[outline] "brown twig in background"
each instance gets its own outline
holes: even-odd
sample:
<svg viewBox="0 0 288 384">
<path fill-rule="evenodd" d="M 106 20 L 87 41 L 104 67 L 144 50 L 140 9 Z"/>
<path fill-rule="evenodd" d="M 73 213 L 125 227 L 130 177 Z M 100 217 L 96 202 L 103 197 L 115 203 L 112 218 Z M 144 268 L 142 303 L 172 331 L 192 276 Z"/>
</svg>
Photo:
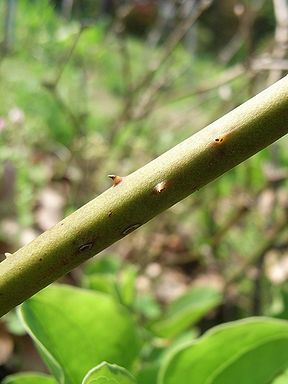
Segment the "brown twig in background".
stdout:
<svg viewBox="0 0 288 384">
<path fill-rule="evenodd" d="M 48 83 L 44 82 L 42 84 L 51 94 L 61 110 L 64 114 L 69 120 L 76 134 L 80 132 L 81 134 L 81 121 L 80 117 L 75 114 L 68 106 L 64 101 L 62 97 L 59 93 L 57 89 L 58 88 L 50 87 Z"/>
<path fill-rule="evenodd" d="M 287 55 L 288 43 L 288 5 L 287 0 L 273 0 L 274 10 L 276 23 L 275 36 L 275 41 L 274 48 L 272 54 L 272 58 L 277 61 L 285 59 Z M 283 74 L 283 70 L 274 68 L 276 69 L 271 69 L 268 79 L 267 83 L 269 85 L 275 82 L 281 78 Z"/>
<path fill-rule="evenodd" d="M 221 274 L 225 267 L 222 262 L 222 260 L 216 260 L 214 256 L 215 252 L 215 248 L 219 246 L 229 231 L 230 231 L 247 215 L 252 213 L 257 201 L 264 191 L 274 186 L 274 188 L 278 187 L 278 183 L 283 181 L 286 177 L 283 176 L 271 181 L 270 179 L 252 196 L 247 197 L 242 199 L 238 207 L 231 213 L 226 221 L 215 231 L 210 233 L 208 237 L 212 240 L 209 241 L 209 256 L 207 262 L 205 260 L 206 256 L 202 252 L 194 251 L 186 257 L 182 257 L 181 260 L 177 260 L 177 265 L 187 264 L 194 260 L 203 260 L 204 258 L 205 263 L 211 270 L 211 265 L 213 265 L 213 269 L 217 270 Z M 206 205 L 202 203 L 204 202 L 194 201 L 193 206 L 197 207 L 196 206 L 200 204 L 204 206 Z M 169 263 L 165 265 L 174 265 Z M 254 260 L 254 257 L 251 258 Z"/>
<path fill-rule="evenodd" d="M 267 232 L 266 236 L 263 240 L 260 247 L 245 261 L 239 269 L 229 276 L 227 277 L 226 281 L 226 285 L 230 285 L 236 283 L 247 271 L 247 269 L 251 267 L 251 265 L 259 263 L 259 261 L 270 249 L 274 247 L 277 240 L 283 233 L 287 228 L 288 213 L 287 210 L 279 222 L 274 224 L 274 226 Z"/>
<path fill-rule="evenodd" d="M 240 4 L 242 3 L 236 5 L 236 7 L 234 7 L 234 12 L 235 14 L 238 18 L 238 27 L 235 33 L 234 34 L 225 46 L 221 50 L 218 55 L 219 58 L 221 62 L 225 64 L 229 62 L 245 43 L 243 39 L 243 30 L 245 30 L 247 24 L 245 14 L 245 9 L 244 4 Z"/>
<path fill-rule="evenodd" d="M 270 70 L 288 71 L 288 60 L 274 60 L 270 58 L 260 57 L 251 59 L 249 65 L 249 69 L 241 64 L 237 64 L 230 68 L 226 69 L 224 73 L 214 80 L 210 80 L 201 84 L 195 88 L 189 87 L 185 88 L 181 90 L 176 93 L 172 93 L 166 92 L 162 98 L 160 94 L 161 99 L 161 103 L 155 106 L 156 109 L 161 108 L 166 104 L 181 101 L 181 100 L 210 92 L 227 84 L 228 84 L 251 71 L 255 75 L 262 71 L 272 71 Z M 161 89 L 162 83 L 159 79 L 157 90 Z"/>
<path fill-rule="evenodd" d="M 4 9 L 5 14 L 4 21 L 4 37 L 2 43 L 2 48 L 3 56 L 12 50 L 15 38 L 15 28 L 16 6 L 16 1 L 14 0 L 10 0 L 5 2 Z"/>
<path fill-rule="evenodd" d="M 139 104 L 139 95 L 145 89 L 150 86 L 153 88 L 152 82 L 158 72 L 171 56 L 173 52 L 185 36 L 192 26 L 199 18 L 206 9 L 212 4 L 213 0 L 201 0 L 192 15 L 180 23 L 171 33 L 163 45 L 163 52 L 161 56 L 158 60 L 151 63 L 143 77 L 129 90 L 129 95 L 125 98 L 125 102 L 122 111 L 111 128 L 109 138 L 110 143 L 113 143 L 116 134 L 121 126 L 131 119 L 133 115 L 133 106 Z M 155 93 L 152 89 L 152 97 L 148 97 L 150 106 Z M 139 113 L 139 107 L 136 116 L 146 116 L 148 113 Z"/>
<path fill-rule="evenodd" d="M 55 80 L 43 80 L 42 84 L 51 94 L 54 98 L 60 108 L 63 112 L 68 118 L 76 133 L 79 132 L 81 133 L 82 128 L 81 127 L 81 118 L 74 113 L 65 102 L 62 97 L 58 91 L 58 86 L 63 74 L 66 67 L 70 61 L 74 53 L 83 31 L 88 27 L 83 22 L 80 27 L 76 35 L 70 48 L 67 52 L 54 79 Z"/>
<path fill-rule="evenodd" d="M 126 122 L 130 120 L 132 112 L 134 100 L 134 93 L 131 78 L 132 78 L 132 74 L 130 62 L 130 57 L 126 39 L 127 39 L 125 23 L 124 22 L 125 17 L 129 14 L 132 8 L 132 3 L 127 5 L 119 7 L 116 13 L 116 18 L 114 30 L 117 38 L 118 38 L 119 52 L 121 57 L 122 65 L 122 75 L 124 83 L 125 93 L 124 101 L 123 105 L 122 110 L 110 129 L 109 134 L 108 140 L 110 144 L 112 144 L 119 129 Z"/>
<path fill-rule="evenodd" d="M 10 0 L 5 2 L 3 1 L 2 7 L 4 7 L 4 12 L 3 10 L 4 18 L 3 39 L 0 43 L 0 64 L 1 64 L 3 60 L 4 60 L 8 53 L 12 51 L 13 46 L 15 38 L 15 28 L 16 6 L 16 1 L 14 0 Z"/>
<path fill-rule="evenodd" d="M 212 91 L 218 88 L 231 82 L 241 76 L 245 74 L 245 69 L 243 65 L 238 64 L 231 68 L 228 69 L 215 80 L 210 80 L 201 84 L 195 88 L 188 87 L 182 90 L 175 94 L 171 94 L 167 93 L 163 99 L 165 103 L 175 102 L 191 97 Z"/>
<path fill-rule="evenodd" d="M 264 0 L 261 0 L 256 3 L 250 4 L 247 1 L 245 5 L 240 2 L 234 6 L 234 12 L 237 17 L 239 21 L 238 28 L 235 33 L 224 48 L 220 52 L 218 56 L 222 63 L 226 63 L 230 62 L 239 50 L 245 45 L 246 47 L 247 56 L 246 65 L 249 66 L 249 62 L 251 54 L 253 50 L 253 41 L 252 30 L 257 16 L 260 10 L 264 4 Z"/>
<path fill-rule="evenodd" d="M 228 69 L 221 75 L 217 79 L 208 81 L 201 84 L 195 88 L 191 89 L 191 86 L 176 93 L 169 94 L 169 92 L 165 93 L 164 97 L 161 97 L 161 91 L 163 89 L 168 90 L 171 84 L 178 76 L 179 79 L 179 74 L 170 78 L 167 76 L 160 79 L 151 86 L 142 97 L 142 99 L 134 113 L 133 119 L 138 120 L 145 117 L 150 113 L 151 109 L 155 110 L 163 107 L 163 104 L 175 102 L 191 97 L 204 94 L 212 91 L 225 85 L 230 83 L 235 80 L 244 75 L 250 70 L 255 74 L 261 71 L 270 71 L 271 69 L 280 70 L 288 70 L 288 60 L 281 60 L 274 61 L 267 58 L 256 58 L 251 60 L 249 70 L 241 64 L 238 64 Z M 155 100 L 159 99 L 161 98 L 161 103 L 154 105 Z"/>
<path fill-rule="evenodd" d="M 127 43 L 126 29 L 124 21 L 126 15 L 130 10 L 131 4 L 129 8 L 129 5 L 127 10 L 125 7 L 125 13 L 121 12 L 117 12 L 115 26 L 114 28 L 116 36 L 118 39 L 118 46 L 120 54 L 122 61 L 122 76 L 124 83 L 124 87 L 128 96 L 133 88 L 132 83 L 132 78 L 131 59 Z"/>
<path fill-rule="evenodd" d="M 235 226 L 243 217 L 247 213 L 251 212 L 251 208 L 256 205 L 256 203 L 260 196 L 267 190 L 273 188 L 275 191 L 279 186 L 287 177 L 287 173 L 285 172 L 283 173 L 281 172 L 277 175 L 267 175 L 267 181 L 254 195 L 242 200 L 241 204 L 239 206 L 232 214 L 224 224 L 214 234 L 211 241 L 211 246 L 219 244 L 220 242 L 231 228 Z"/>
<path fill-rule="evenodd" d="M 158 80 L 153 82 L 149 88 L 145 91 L 144 90 L 142 95 L 134 109 L 130 111 L 130 121 L 138 121 L 146 117 L 154 111 L 160 109 L 167 103 L 180 101 L 182 99 L 208 93 L 229 83 L 246 73 L 245 68 L 241 65 L 237 65 L 227 70 L 220 77 L 213 81 L 203 83 L 195 89 L 191 90 L 191 87 L 183 92 L 176 95 L 169 95 L 167 91 L 171 86 L 175 80 L 179 78 L 188 68 L 181 69 L 181 72 L 172 73 L 164 75 Z M 165 90 L 165 95 L 163 98 L 162 96 Z"/>
<path fill-rule="evenodd" d="M 274 71 L 281 72 L 288 71 L 288 60 L 286 59 L 274 59 L 270 57 L 262 57 L 258 58 L 255 58 L 251 63 L 251 70 L 256 71 L 254 72 L 267 71 Z"/>
<path fill-rule="evenodd" d="M 147 72 L 134 88 L 133 93 L 137 92 L 151 82 L 156 74 L 159 70 L 166 62 L 170 57 L 175 49 L 178 45 L 183 39 L 194 23 L 197 21 L 204 11 L 210 7 L 213 1 L 214 0 L 201 0 L 198 5 L 193 14 L 183 21 L 172 31 L 170 35 L 167 39 L 163 46 L 163 53 L 161 57 L 150 65 Z"/>
<path fill-rule="evenodd" d="M 259 315 L 263 313 L 262 308 L 262 296 L 263 274 L 263 270 L 265 258 L 267 252 L 276 246 L 276 243 L 279 238 L 287 229 L 287 224 L 288 214 L 287 211 L 284 217 L 273 229 L 271 234 L 268 233 L 268 237 L 267 241 L 262 244 L 262 245 L 254 255 L 253 258 L 255 262 L 256 271 L 253 283 L 254 289 L 253 288 L 252 306 L 251 311 L 253 316 Z"/>
<path fill-rule="evenodd" d="M 66 53 L 60 65 L 57 73 L 54 80 L 51 83 L 51 87 L 56 88 L 58 85 L 66 67 L 71 59 L 74 52 L 81 36 L 83 31 L 87 27 L 83 24 L 81 24 L 79 29 L 76 34 L 72 44 L 70 48 Z"/>
<path fill-rule="evenodd" d="M 250 205 L 247 201 L 241 205 L 228 219 L 212 236 L 211 245 L 212 248 L 219 246 L 219 245 L 224 237 L 227 233 L 229 231 L 236 225 L 237 225 L 244 215 L 248 213 L 250 209 Z"/>
<path fill-rule="evenodd" d="M 153 111 L 159 108 L 156 103 L 162 95 L 163 91 L 169 89 L 177 79 L 183 75 L 190 67 L 190 66 L 173 73 L 169 73 L 164 75 L 158 80 L 154 81 L 151 85 L 143 94 L 141 98 L 137 107 L 135 107 L 133 118 L 135 120 L 140 120 L 144 118 L 149 115 Z"/>
<path fill-rule="evenodd" d="M 247 272 L 254 264 L 255 268 L 255 274 L 253 284 L 254 286 L 252 296 L 251 309 L 252 315 L 258 315 L 262 313 L 262 283 L 263 265 L 267 252 L 276 246 L 276 243 L 285 230 L 287 230 L 287 223 L 288 215 L 286 211 L 281 220 L 268 232 L 261 245 L 239 268 L 239 269 L 225 279 L 225 283 L 223 288 L 224 304 L 222 310 L 223 321 L 228 321 L 230 317 L 229 318 L 230 305 L 226 305 L 229 301 L 229 295 L 230 288 L 246 275 Z"/>
</svg>

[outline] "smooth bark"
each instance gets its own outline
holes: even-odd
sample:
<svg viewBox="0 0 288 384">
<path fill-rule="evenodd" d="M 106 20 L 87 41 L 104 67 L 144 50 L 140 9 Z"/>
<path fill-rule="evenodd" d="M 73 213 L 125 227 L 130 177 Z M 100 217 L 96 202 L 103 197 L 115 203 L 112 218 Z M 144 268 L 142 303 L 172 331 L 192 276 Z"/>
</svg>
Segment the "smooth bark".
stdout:
<svg viewBox="0 0 288 384">
<path fill-rule="evenodd" d="M 288 76 L 282 79 L 261 93 L 146 165 L 126 177 L 114 177 L 114 185 L 106 191 L 44 233 L 32 242 L 6 258 L 0 265 L 0 317 L 4 314 L 47 285 L 118 240 L 139 227 L 160 213 L 272 143 L 288 132 Z"/>
</svg>

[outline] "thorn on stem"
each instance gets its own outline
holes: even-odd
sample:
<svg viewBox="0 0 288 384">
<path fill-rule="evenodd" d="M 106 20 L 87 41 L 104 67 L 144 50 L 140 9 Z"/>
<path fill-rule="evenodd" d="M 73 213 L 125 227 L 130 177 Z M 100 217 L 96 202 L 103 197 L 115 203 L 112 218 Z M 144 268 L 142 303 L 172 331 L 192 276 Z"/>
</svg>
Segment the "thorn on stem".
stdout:
<svg viewBox="0 0 288 384">
<path fill-rule="evenodd" d="M 124 179 L 120 176 L 116 175 L 108 175 L 108 177 L 112 179 L 113 183 L 112 187 L 113 186 L 114 187 L 120 183 L 122 183 L 120 182 Z"/>
</svg>

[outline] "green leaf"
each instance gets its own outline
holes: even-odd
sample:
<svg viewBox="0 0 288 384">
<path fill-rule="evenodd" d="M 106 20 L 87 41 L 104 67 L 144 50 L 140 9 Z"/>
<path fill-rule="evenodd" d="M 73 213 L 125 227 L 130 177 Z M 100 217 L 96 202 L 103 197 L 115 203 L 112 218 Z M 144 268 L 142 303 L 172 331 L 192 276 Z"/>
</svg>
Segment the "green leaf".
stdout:
<svg viewBox="0 0 288 384">
<path fill-rule="evenodd" d="M 57 382 L 53 377 L 46 375 L 35 373 L 20 373 L 22 374 L 17 374 L 11 375 L 5 378 L 2 384 L 57 384 Z"/>
<path fill-rule="evenodd" d="M 100 258 L 87 264 L 84 270 L 84 276 L 82 284 L 83 286 L 93 290 L 108 293 L 114 297 L 123 304 L 131 307 L 134 302 L 136 294 L 135 288 L 135 284 L 137 273 L 137 268 L 133 265 L 128 264 L 124 265 L 119 257 L 111 255 L 104 258 Z"/>
<path fill-rule="evenodd" d="M 283 285 L 284 286 L 280 287 L 277 299 L 278 303 L 276 302 L 278 305 L 278 312 L 277 310 L 272 313 L 273 317 L 276 317 L 282 319 L 288 319 L 288 290 L 287 286 Z M 275 307 L 275 303 L 274 301 L 274 305 Z"/>
<path fill-rule="evenodd" d="M 274 380 L 272 384 L 288 384 L 288 370 L 287 370 L 279 376 Z"/>
<path fill-rule="evenodd" d="M 288 367 L 288 322 L 284 321 L 266 318 L 253 318 L 226 324 L 213 328 L 197 341 L 180 348 L 170 356 L 162 366 L 157 384 L 184 384 L 188 383 L 207 384 L 268 384 L 282 371 Z"/>
<path fill-rule="evenodd" d="M 119 257 L 111 255 L 109 256 L 106 255 L 105 257 L 98 258 L 89 262 L 85 265 L 84 271 L 85 275 L 102 274 L 115 274 L 120 270 L 122 263 L 121 259 Z"/>
<path fill-rule="evenodd" d="M 155 363 L 145 364 L 139 372 L 136 377 L 137 377 L 137 383 L 140 384 L 156 384 L 157 382 L 157 378 L 159 371 L 160 364 L 157 360 Z"/>
<path fill-rule="evenodd" d="M 218 289 L 210 287 L 194 287 L 172 303 L 166 312 L 163 319 L 158 320 L 151 325 L 151 330 L 157 335 L 163 337 L 172 338 L 194 324 L 198 321 L 221 302 L 222 297 Z"/>
<path fill-rule="evenodd" d="M 2 318 L 4 319 L 1 319 L 5 321 L 5 324 L 10 333 L 16 335 L 22 335 L 26 334 L 25 328 L 19 319 L 15 310 L 14 310 L 12 311 L 11 311 Z"/>
<path fill-rule="evenodd" d="M 137 269 L 135 266 L 131 265 L 127 265 L 123 270 L 120 277 L 121 277 L 119 285 L 119 293 L 123 304 L 130 306 L 134 303 L 136 295 L 136 288 L 135 290 L 136 285 Z"/>
<path fill-rule="evenodd" d="M 96 365 L 105 360 L 112 361 L 122 366 L 129 368 L 137 356 L 139 349 L 139 339 L 135 324 L 128 311 L 122 306 L 114 301 L 110 296 L 100 293 L 63 285 L 52 285 L 25 302 L 20 308 L 21 317 L 28 331 L 36 343 L 46 363 L 60 383 L 65 379 L 65 384 L 79 384 L 87 372 Z"/>
<path fill-rule="evenodd" d="M 125 369 L 119 366 L 114 364 L 110 364 L 106 362 L 103 362 L 89 371 L 82 382 L 82 384 L 135 384 L 136 382 L 132 375 Z"/>
<path fill-rule="evenodd" d="M 161 309 L 158 302 L 156 300 L 152 294 L 148 293 L 143 293 L 145 294 L 138 295 L 135 300 L 134 307 L 136 312 L 140 314 L 149 319 L 154 319 L 159 317 L 161 313 Z"/>
<path fill-rule="evenodd" d="M 156 345 L 153 345 L 153 341 L 149 340 L 142 350 L 143 356 L 145 356 L 145 360 L 144 364 L 142 363 L 136 375 L 137 383 L 140 384 L 156 384 L 159 373 L 161 366 L 162 361 L 165 361 L 166 356 L 170 356 L 173 351 L 179 349 L 181 345 L 187 345 L 187 342 L 195 339 L 197 336 L 196 330 L 192 330 L 183 333 L 178 337 L 172 340 L 167 347 L 166 341 L 158 346 L 156 340 Z"/>
<path fill-rule="evenodd" d="M 114 297 L 118 297 L 117 290 L 115 275 L 109 274 L 91 274 L 93 275 L 86 276 L 84 277 L 83 282 L 83 286 L 89 289 L 100 292 L 109 294 L 110 295 Z"/>
</svg>

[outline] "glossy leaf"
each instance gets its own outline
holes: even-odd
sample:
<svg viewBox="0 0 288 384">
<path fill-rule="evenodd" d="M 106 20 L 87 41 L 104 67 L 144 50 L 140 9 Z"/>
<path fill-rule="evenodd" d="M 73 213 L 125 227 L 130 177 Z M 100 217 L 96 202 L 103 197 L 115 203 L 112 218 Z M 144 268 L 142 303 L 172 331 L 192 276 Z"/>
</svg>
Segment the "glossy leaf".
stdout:
<svg viewBox="0 0 288 384">
<path fill-rule="evenodd" d="M 116 256 L 111 255 L 107 255 L 104 257 L 94 259 L 86 264 L 84 270 L 85 275 L 104 274 L 110 274 L 115 275 L 120 270 L 122 263 L 120 258 Z"/>
<path fill-rule="evenodd" d="M 222 298 L 219 290 L 211 287 L 194 287 L 172 303 L 165 314 L 163 319 L 159 320 L 152 324 L 151 329 L 156 335 L 163 337 L 174 337 L 183 331 L 188 327 L 193 325 L 220 303 Z"/>
<path fill-rule="evenodd" d="M 129 368 L 138 354 L 139 341 L 134 322 L 125 308 L 116 302 L 109 296 L 104 294 L 63 285 L 55 285 L 47 288 L 28 300 L 21 306 L 20 313 L 28 331 L 34 339 L 46 363 L 59 382 L 65 380 L 65 384 L 79 384 L 85 375 L 90 369 L 104 360 L 112 361 L 118 364 Z"/>
<path fill-rule="evenodd" d="M 157 378 L 159 371 L 160 365 L 158 361 L 156 363 L 152 363 L 144 365 L 141 370 L 137 375 L 137 383 L 140 384 L 156 384 L 157 382 Z"/>
<path fill-rule="evenodd" d="M 117 365 L 113 364 L 109 364 L 106 362 L 104 362 L 90 370 L 83 380 L 82 384 L 136 384 L 136 382 L 132 375 L 125 369 Z"/>
<path fill-rule="evenodd" d="M 118 297 L 116 283 L 115 275 L 109 274 L 94 274 L 84 277 L 83 282 L 83 286 L 89 289 L 99 292 L 106 293 L 114 297 Z"/>
<path fill-rule="evenodd" d="M 155 345 L 153 347 L 153 343 L 150 342 L 148 348 L 150 345 L 150 352 L 146 345 L 145 363 L 141 365 L 139 370 L 136 375 L 137 383 L 140 384 L 156 384 L 159 373 L 161 366 L 162 361 L 166 360 L 166 356 L 170 356 L 173 351 L 178 350 L 181 345 L 187 345 L 187 342 L 194 340 L 197 336 L 196 330 L 192 330 L 187 332 L 182 333 L 179 337 L 175 338 L 169 345 L 165 342 L 161 345 L 157 345 L 157 340 Z"/>
<path fill-rule="evenodd" d="M 57 382 L 53 377 L 46 375 L 35 373 L 20 373 L 22 374 L 17 374 L 11 375 L 5 378 L 2 384 L 57 384 Z"/>
<path fill-rule="evenodd" d="M 159 303 L 158 303 L 153 295 L 149 293 L 144 293 L 136 296 L 134 306 L 136 312 L 146 318 L 151 320 L 159 317 L 161 313 L 161 309 Z"/>
<path fill-rule="evenodd" d="M 11 334 L 18 335 L 22 335 L 26 334 L 25 328 L 19 319 L 17 315 L 16 311 L 10 311 L 8 314 L 3 317 L 3 319 L 5 322 L 6 327 L 9 331 Z"/>
<path fill-rule="evenodd" d="M 158 384 L 197 384 L 265 384 L 270 383 L 282 371 L 288 367 L 288 322 L 266 318 L 254 318 L 226 324 L 213 328 L 197 341 L 183 347 L 174 352 L 163 365 L 159 377 Z"/>
<path fill-rule="evenodd" d="M 137 269 L 135 266 L 131 265 L 126 265 L 126 266 L 121 273 L 120 277 L 119 288 L 119 292 L 121 299 L 122 303 L 128 306 L 132 306 L 135 300 L 136 294 L 136 288 L 135 290 L 136 285 Z"/>
<path fill-rule="evenodd" d="M 285 372 L 280 375 L 274 380 L 272 384 L 288 384 L 288 370 L 285 371 Z"/>
</svg>

